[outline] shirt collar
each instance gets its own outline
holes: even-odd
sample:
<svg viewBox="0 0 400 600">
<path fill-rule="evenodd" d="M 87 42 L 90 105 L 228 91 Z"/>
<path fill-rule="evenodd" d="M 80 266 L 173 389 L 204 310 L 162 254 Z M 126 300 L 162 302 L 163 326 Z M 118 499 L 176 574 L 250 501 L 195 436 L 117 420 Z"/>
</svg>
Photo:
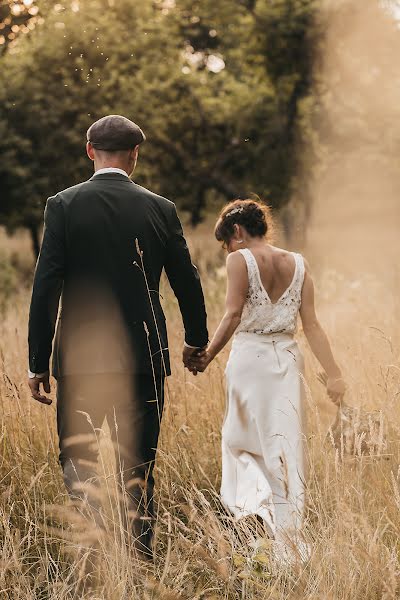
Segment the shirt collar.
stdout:
<svg viewBox="0 0 400 600">
<path fill-rule="evenodd" d="M 103 168 L 98 170 L 94 173 L 94 177 L 95 176 L 108 173 L 117 173 L 123 175 L 128 178 L 130 178 L 129 177 L 126 171 L 123 170 L 118 168 L 109 167 L 107 168 Z"/>
</svg>

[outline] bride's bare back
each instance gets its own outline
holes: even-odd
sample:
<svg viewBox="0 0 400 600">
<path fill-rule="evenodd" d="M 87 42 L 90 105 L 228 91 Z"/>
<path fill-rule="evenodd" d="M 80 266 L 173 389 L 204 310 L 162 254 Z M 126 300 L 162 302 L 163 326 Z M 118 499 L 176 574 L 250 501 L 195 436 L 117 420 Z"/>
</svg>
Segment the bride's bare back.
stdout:
<svg viewBox="0 0 400 600">
<path fill-rule="evenodd" d="M 261 282 L 267 293 L 272 303 L 276 303 L 291 284 L 295 273 L 295 260 L 292 253 L 268 244 L 263 244 L 252 248 L 252 252 L 256 260 L 260 273 Z"/>
</svg>

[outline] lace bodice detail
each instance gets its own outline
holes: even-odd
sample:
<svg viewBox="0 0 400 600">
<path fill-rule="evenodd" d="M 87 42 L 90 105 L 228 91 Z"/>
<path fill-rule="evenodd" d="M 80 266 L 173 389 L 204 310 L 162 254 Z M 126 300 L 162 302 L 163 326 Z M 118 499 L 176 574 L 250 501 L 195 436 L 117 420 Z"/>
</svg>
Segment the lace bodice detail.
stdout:
<svg viewBox="0 0 400 600">
<path fill-rule="evenodd" d="M 304 259 L 300 254 L 292 253 L 295 260 L 295 269 L 292 281 L 276 303 L 272 303 L 262 283 L 260 273 L 257 262 L 251 250 L 247 248 L 238 250 L 246 260 L 249 282 L 249 289 L 241 320 L 236 332 L 249 332 L 261 334 L 282 333 L 296 333 L 298 314 L 301 304 L 301 295 L 305 272 Z"/>
</svg>

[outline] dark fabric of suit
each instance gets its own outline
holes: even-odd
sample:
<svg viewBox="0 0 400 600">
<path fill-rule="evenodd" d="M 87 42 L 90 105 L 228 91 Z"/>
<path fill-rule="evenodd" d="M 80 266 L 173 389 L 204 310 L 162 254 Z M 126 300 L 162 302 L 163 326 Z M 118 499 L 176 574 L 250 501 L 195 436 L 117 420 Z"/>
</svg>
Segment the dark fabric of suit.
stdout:
<svg viewBox="0 0 400 600">
<path fill-rule="evenodd" d="M 57 421 L 60 451 L 59 458 L 63 470 L 64 482 L 71 497 L 80 499 L 86 491 L 79 489 L 79 484 L 88 481 L 96 486 L 98 474 L 97 462 L 99 445 L 98 431 L 106 417 L 116 452 L 117 464 L 117 487 L 122 481 L 126 491 L 127 509 L 138 516 L 125 524 L 127 531 L 132 533 L 138 548 L 143 552 L 151 552 L 155 515 L 153 495 L 154 491 L 154 480 L 153 471 L 164 404 L 164 377 L 128 373 L 111 375 L 107 374 L 69 376 L 58 378 L 57 401 Z M 102 506 L 88 493 L 93 515 L 102 528 L 105 524 L 101 516 Z M 116 489 L 108 479 L 108 488 Z M 126 514 L 124 508 L 120 514 Z"/>
<path fill-rule="evenodd" d="M 197 270 L 192 264 L 179 220 L 173 203 L 141 187 L 122 175 L 107 172 L 93 177 L 88 181 L 61 192 L 47 200 L 44 235 L 35 275 L 29 320 L 29 359 L 31 372 L 45 372 L 48 368 L 60 295 L 62 291 L 62 307 L 57 329 L 53 358 L 53 373 L 55 377 L 88 372 L 119 372 L 134 371 L 140 373 L 163 372 L 170 375 L 169 353 L 165 320 L 159 296 L 160 277 L 164 267 L 178 301 L 184 323 L 186 343 L 193 346 L 204 346 L 208 340 L 204 299 Z M 84 353 L 85 345 L 78 332 L 87 332 L 89 338 L 107 326 L 110 312 L 114 315 L 118 331 L 124 330 L 126 337 L 119 348 L 113 347 L 109 356 L 107 345 L 101 337 L 95 351 Z"/>
<path fill-rule="evenodd" d="M 152 518 L 153 477 L 152 473 L 162 412 L 164 377 L 170 374 L 170 367 L 166 325 L 159 294 L 160 277 L 164 268 L 179 303 L 185 330 L 185 341 L 191 346 L 204 346 L 208 340 L 204 299 L 197 270 L 192 264 L 174 203 L 139 186 L 117 172 L 98 175 L 49 199 L 46 206 L 44 236 L 35 274 L 29 321 L 29 359 L 31 371 L 38 373 L 48 370 L 60 296 L 61 304 L 53 355 L 53 374 L 58 379 L 57 416 L 61 463 L 67 488 L 72 495 L 74 486 L 92 474 L 81 467 L 96 458 L 91 444 L 78 439 L 92 427 L 100 427 L 105 416 L 112 431 L 124 431 L 124 440 L 119 449 L 124 455 L 124 471 L 131 477 L 145 480 L 144 497 L 137 486 L 131 495 L 133 508 L 141 516 Z M 140 524 L 149 520 L 138 520 L 134 526 L 134 535 L 141 535 Z M 145 538 L 150 546 L 151 527 Z M 92 426 L 82 413 L 82 411 L 90 415 Z"/>
</svg>

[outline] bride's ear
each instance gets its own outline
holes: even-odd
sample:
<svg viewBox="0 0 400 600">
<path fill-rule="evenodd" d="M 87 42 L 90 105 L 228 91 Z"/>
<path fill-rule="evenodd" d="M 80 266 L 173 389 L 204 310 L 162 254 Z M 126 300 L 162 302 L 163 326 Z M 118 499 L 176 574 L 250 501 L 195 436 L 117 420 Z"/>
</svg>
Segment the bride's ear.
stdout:
<svg viewBox="0 0 400 600">
<path fill-rule="evenodd" d="M 234 235 L 236 238 L 240 238 L 241 234 L 240 226 L 238 224 L 234 224 Z"/>
</svg>

